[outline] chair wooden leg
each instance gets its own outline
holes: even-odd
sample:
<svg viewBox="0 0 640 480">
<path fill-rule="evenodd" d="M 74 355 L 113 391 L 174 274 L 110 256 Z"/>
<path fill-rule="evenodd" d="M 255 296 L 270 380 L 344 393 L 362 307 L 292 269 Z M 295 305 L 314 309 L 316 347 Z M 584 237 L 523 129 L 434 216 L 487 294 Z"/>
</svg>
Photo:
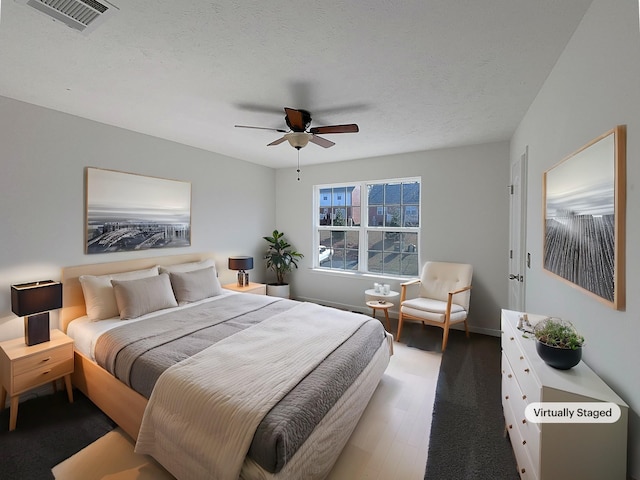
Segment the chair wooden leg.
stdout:
<svg viewBox="0 0 640 480">
<path fill-rule="evenodd" d="M 448 340 L 449 328 L 444 326 L 443 331 L 442 351 L 444 353 L 445 350 L 447 345 Z"/>
<path fill-rule="evenodd" d="M 400 338 L 403 322 L 403 318 L 402 311 L 400 311 L 399 314 L 398 323 L 398 327 L 397 334 L 395 340 L 399 342 Z"/>
<path fill-rule="evenodd" d="M 464 323 L 466 335 L 467 339 L 468 338 L 470 337 L 470 333 L 469 332 L 467 320 L 465 319 Z"/>
</svg>

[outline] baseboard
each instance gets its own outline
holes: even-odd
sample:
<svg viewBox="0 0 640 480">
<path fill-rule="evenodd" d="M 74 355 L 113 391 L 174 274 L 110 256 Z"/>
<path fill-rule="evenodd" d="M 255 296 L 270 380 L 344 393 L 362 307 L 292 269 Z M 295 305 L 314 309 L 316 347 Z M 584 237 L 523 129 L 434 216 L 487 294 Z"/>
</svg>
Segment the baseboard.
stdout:
<svg viewBox="0 0 640 480">
<path fill-rule="evenodd" d="M 371 309 L 364 305 L 354 305 L 328 301 L 324 299 L 320 299 L 308 297 L 296 297 L 296 300 L 319 304 L 332 307 L 343 310 L 351 311 L 368 315 L 371 315 Z M 501 336 L 501 329 L 494 329 L 469 325 L 469 332 L 480 334 L 497 337 Z M 398 319 L 398 309 L 389 309 L 390 318 Z M 462 325 L 454 325 L 450 329 L 463 330 L 465 329 Z"/>
</svg>

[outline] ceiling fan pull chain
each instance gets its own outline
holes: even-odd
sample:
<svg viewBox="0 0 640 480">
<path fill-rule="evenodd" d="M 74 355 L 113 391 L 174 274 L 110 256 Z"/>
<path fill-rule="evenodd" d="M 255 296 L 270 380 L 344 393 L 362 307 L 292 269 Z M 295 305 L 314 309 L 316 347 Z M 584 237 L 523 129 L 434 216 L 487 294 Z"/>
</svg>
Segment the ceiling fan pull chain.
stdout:
<svg viewBox="0 0 640 480">
<path fill-rule="evenodd" d="M 299 160 L 300 153 L 300 149 L 297 149 L 297 163 L 298 161 L 297 171 L 298 177 L 297 175 L 297 180 L 300 181 L 300 158 Z"/>
</svg>

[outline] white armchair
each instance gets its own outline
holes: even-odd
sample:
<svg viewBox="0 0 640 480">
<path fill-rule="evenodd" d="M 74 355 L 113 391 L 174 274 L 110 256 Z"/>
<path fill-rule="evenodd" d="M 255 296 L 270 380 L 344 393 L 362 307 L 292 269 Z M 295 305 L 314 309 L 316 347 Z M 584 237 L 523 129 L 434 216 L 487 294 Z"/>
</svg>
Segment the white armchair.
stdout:
<svg viewBox="0 0 640 480">
<path fill-rule="evenodd" d="M 473 267 L 467 264 L 440 262 L 427 262 L 423 267 L 421 278 L 406 282 L 401 284 L 400 309 L 396 340 L 399 341 L 404 320 L 420 321 L 424 324 L 436 326 L 443 328 L 442 352 L 446 349 L 450 325 L 464 323 L 467 338 L 469 334 L 467 318 L 469 309 L 470 295 Z M 415 285 L 412 289 L 417 289 L 418 295 L 414 298 L 407 299 L 408 288 Z"/>
</svg>

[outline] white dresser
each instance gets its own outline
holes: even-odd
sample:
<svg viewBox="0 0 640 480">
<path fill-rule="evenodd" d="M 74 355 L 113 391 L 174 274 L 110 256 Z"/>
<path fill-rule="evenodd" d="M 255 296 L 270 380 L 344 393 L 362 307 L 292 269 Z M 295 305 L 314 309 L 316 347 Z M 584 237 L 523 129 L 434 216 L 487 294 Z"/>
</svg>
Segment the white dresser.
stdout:
<svg viewBox="0 0 640 480">
<path fill-rule="evenodd" d="M 545 364 L 537 354 L 533 334 L 523 338 L 523 332 L 517 329 L 518 321 L 522 313 L 508 310 L 502 310 L 502 402 L 507 431 L 514 450 L 521 479 L 554 480 L 560 479 L 603 480 L 626 479 L 628 407 L 583 361 L 569 370 L 557 370 Z M 531 423 L 525 417 L 525 407 L 532 402 L 613 402 L 621 408 L 621 417 L 616 423 Z M 527 314 L 532 325 L 546 317 L 539 315 Z"/>
</svg>

